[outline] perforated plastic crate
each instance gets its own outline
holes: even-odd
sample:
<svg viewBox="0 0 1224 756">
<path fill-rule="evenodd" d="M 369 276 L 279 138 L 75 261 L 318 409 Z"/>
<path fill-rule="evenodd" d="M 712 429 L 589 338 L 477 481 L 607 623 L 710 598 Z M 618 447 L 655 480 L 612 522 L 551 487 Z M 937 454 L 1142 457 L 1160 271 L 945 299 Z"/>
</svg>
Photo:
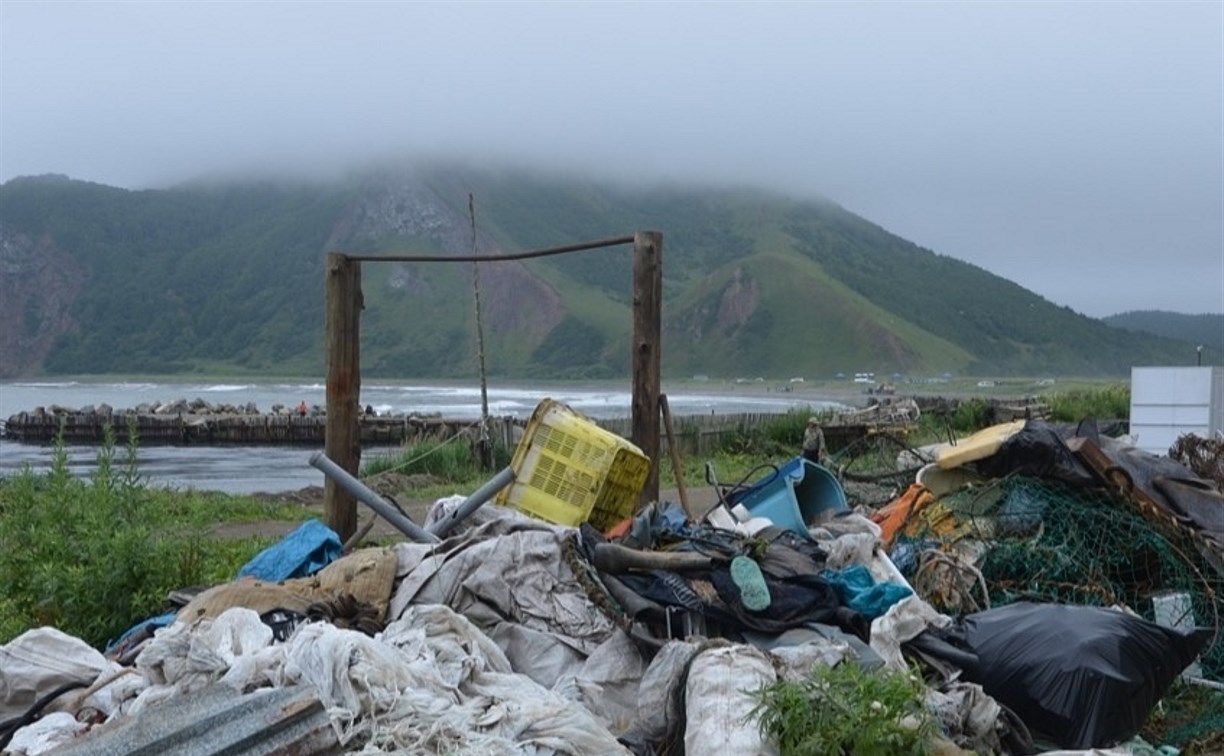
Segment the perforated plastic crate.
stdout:
<svg viewBox="0 0 1224 756">
<path fill-rule="evenodd" d="M 515 481 L 499 493 L 496 502 L 501 505 L 512 506 L 540 519 L 559 525 L 576 526 L 586 521 L 602 531 L 633 515 L 650 469 L 650 460 L 632 443 L 600 427 L 592 421 L 561 402 L 546 398 L 537 406 L 515 451 L 511 465 L 516 474 Z"/>
</svg>

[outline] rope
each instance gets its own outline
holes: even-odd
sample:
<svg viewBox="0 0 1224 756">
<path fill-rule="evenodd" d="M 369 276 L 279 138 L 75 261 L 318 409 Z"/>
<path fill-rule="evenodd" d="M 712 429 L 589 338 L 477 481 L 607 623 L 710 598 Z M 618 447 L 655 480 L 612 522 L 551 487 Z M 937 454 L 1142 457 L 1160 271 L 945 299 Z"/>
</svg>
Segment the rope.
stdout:
<svg viewBox="0 0 1224 756">
<path fill-rule="evenodd" d="M 451 437 L 434 446 L 425 452 L 415 457 L 402 461 L 398 464 L 380 471 L 378 474 L 389 472 L 394 472 L 408 467 L 426 459 L 448 445 L 455 442 L 462 437 L 481 424 L 481 420 L 477 420 L 467 426 L 462 428 Z M 367 479 L 374 476 L 365 476 Z"/>
<path fill-rule="evenodd" d="M 937 608 L 947 613 L 960 614 L 972 613 L 991 608 L 989 591 L 985 578 L 977 567 L 958 554 L 929 549 L 918 553 L 918 564 L 913 580 L 914 589 Z M 974 586 L 980 586 L 981 604 L 973 595 Z"/>
</svg>

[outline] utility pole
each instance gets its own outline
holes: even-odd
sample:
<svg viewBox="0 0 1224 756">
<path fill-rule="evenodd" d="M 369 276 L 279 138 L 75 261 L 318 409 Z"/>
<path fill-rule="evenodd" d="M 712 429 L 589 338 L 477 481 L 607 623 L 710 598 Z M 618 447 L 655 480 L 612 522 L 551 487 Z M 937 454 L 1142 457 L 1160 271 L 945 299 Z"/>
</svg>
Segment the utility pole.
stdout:
<svg viewBox="0 0 1224 756">
<path fill-rule="evenodd" d="M 481 394 L 481 417 L 478 447 L 481 468 L 486 471 L 492 470 L 493 465 L 491 444 L 489 436 L 489 419 L 486 370 L 479 279 L 479 263 L 473 259 L 473 280 L 478 364 Z M 473 258 L 477 256 L 477 238 L 473 194 L 469 193 L 469 210 L 471 226 L 471 251 Z"/>
</svg>

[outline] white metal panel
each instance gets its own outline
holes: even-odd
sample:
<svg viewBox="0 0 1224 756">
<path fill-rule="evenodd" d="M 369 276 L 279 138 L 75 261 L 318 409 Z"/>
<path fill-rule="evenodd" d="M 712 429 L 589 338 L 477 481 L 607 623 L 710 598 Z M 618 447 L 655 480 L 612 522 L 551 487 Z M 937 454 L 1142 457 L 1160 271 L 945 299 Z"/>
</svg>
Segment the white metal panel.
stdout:
<svg viewBox="0 0 1224 756">
<path fill-rule="evenodd" d="M 1138 428 L 1131 426 L 1130 433 L 1136 437 L 1136 447 L 1152 454 L 1167 455 L 1170 448 L 1179 436 L 1185 432 L 1163 425 L 1161 426 L 1147 426 Z"/>
<path fill-rule="evenodd" d="M 1224 435 L 1224 367 L 1217 366 L 1212 369 L 1211 392 L 1211 404 L 1209 416 L 1209 435 L 1214 436 L 1218 434 Z"/>
<path fill-rule="evenodd" d="M 1137 435 L 1139 447 L 1154 454 L 1167 454 L 1169 448 L 1179 436 L 1191 433 L 1205 437 L 1224 431 L 1224 367 L 1137 367 L 1132 369 L 1130 426 L 1132 434 Z"/>
</svg>

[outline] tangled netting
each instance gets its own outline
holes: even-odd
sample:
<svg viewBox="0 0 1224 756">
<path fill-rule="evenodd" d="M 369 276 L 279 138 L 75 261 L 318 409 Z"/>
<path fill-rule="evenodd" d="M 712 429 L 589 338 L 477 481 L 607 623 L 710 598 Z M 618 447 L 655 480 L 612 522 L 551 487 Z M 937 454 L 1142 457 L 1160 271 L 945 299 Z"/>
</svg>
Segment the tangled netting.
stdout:
<svg viewBox="0 0 1224 756">
<path fill-rule="evenodd" d="M 1182 464 L 1197 476 L 1206 480 L 1213 481 L 1220 490 L 1224 490 L 1224 439 L 1206 439 L 1191 433 L 1178 438 L 1169 451 L 1170 458 Z"/>
<path fill-rule="evenodd" d="M 1074 490 L 1046 480 L 1011 476 L 943 497 L 934 507 L 944 507 L 942 520 L 923 514 L 931 524 L 925 531 L 911 535 L 920 549 L 957 542 L 973 545 L 980 593 L 987 593 L 989 605 L 998 606 L 1022 600 L 1105 606 L 1121 604 L 1151 620 L 1175 610 L 1179 616 L 1189 607 L 1194 625 L 1216 629 L 1216 636 L 1201 660 L 1204 677 L 1224 681 L 1224 646 L 1218 635 L 1224 612 L 1224 566 L 1213 553 L 1201 553 L 1191 534 L 1146 520 L 1126 503 L 1117 502 L 1100 490 Z"/>
</svg>

